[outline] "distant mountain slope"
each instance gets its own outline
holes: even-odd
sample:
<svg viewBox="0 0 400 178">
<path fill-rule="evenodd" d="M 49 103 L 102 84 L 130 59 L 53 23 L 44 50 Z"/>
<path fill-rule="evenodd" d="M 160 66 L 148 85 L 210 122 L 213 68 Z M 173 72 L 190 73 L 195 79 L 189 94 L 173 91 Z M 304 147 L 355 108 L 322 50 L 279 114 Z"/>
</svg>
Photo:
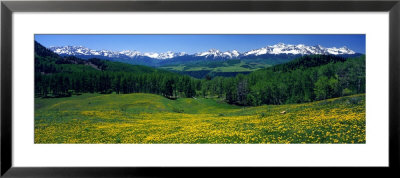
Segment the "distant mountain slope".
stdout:
<svg viewBox="0 0 400 178">
<path fill-rule="evenodd" d="M 119 72 L 134 72 L 141 73 L 164 72 L 168 72 L 164 70 L 155 69 L 151 67 L 144 66 L 138 65 L 132 65 L 124 63 L 119 62 L 115 62 L 94 58 L 87 59 L 85 60 L 75 56 L 60 56 L 52 51 L 46 48 L 39 43 L 35 41 L 35 70 L 38 72 L 48 73 L 71 72 L 78 72 L 99 70 L 103 70 Z"/>
<path fill-rule="evenodd" d="M 346 61 L 347 57 L 343 57 L 338 55 L 295 55 L 299 57 L 294 59 L 282 58 L 275 58 L 266 60 L 262 59 L 245 59 L 239 60 L 235 59 L 224 61 L 202 61 L 183 64 L 166 66 L 161 67 L 161 68 L 192 76 L 196 78 L 203 78 L 207 76 L 212 77 L 220 76 L 224 76 L 228 77 L 235 76 L 239 74 L 248 74 L 256 70 L 265 69 L 285 72 L 296 69 L 301 68 L 303 69 L 313 67 L 324 65 L 330 63 L 342 62 Z M 275 62 L 271 65 L 268 61 Z"/>
<path fill-rule="evenodd" d="M 340 56 L 328 55 L 309 55 L 307 56 L 303 56 L 286 63 L 282 64 L 279 64 L 272 67 L 271 70 L 277 71 L 281 71 L 286 72 L 292 70 L 298 69 L 302 69 L 319 66 L 324 65 L 330 63 L 342 62 L 346 61 L 346 58 Z"/>
<path fill-rule="evenodd" d="M 59 58 L 61 57 L 52 50 L 46 48 L 36 41 L 34 41 L 34 51 L 35 55 L 41 56 L 42 57 L 46 57 Z"/>
</svg>

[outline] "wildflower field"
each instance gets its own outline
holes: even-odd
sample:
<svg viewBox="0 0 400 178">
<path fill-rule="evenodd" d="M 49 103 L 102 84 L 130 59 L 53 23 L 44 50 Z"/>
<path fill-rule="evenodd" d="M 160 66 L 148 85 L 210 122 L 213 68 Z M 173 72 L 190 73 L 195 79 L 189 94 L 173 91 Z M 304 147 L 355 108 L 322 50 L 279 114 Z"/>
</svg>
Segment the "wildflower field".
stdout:
<svg viewBox="0 0 400 178">
<path fill-rule="evenodd" d="M 159 95 L 135 93 L 137 94 L 86 94 L 63 98 L 35 98 L 35 143 L 137 143 L 141 144 L 154 143 L 366 143 L 366 132 L 365 95 L 363 94 L 325 100 L 311 103 L 280 105 L 266 105 L 254 107 L 243 107 L 227 104 L 216 99 L 194 98 L 182 98 L 175 100 L 170 100 Z M 280 113 L 286 111 L 285 115 Z"/>
</svg>

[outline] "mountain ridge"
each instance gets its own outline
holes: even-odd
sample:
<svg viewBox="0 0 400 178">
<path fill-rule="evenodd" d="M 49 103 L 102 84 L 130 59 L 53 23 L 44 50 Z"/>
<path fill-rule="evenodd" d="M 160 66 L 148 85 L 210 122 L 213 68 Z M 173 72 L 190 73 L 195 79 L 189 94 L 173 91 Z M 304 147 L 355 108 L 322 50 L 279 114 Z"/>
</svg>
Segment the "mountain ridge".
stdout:
<svg viewBox="0 0 400 178">
<path fill-rule="evenodd" d="M 268 46 L 257 49 L 255 49 L 241 53 L 236 50 L 225 51 L 221 51 L 217 49 L 211 49 L 207 51 L 199 52 L 192 54 L 184 52 L 175 52 L 169 51 L 160 53 L 150 52 L 142 52 L 135 50 L 124 50 L 120 51 L 104 50 L 95 50 L 91 49 L 81 46 L 75 46 L 49 47 L 49 49 L 56 53 L 60 55 L 69 55 L 85 57 L 86 56 L 90 58 L 94 56 L 118 59 L 148 59 L 167 60 L 171 60 L 175 58 L 183 57 L 192 57 L 208 59 L 238 59 L 252 57 L 259 57 L 265 55 L 310 55 L 314 54 L 331 55 L 353 55 L 358 53 L 350 49 L 345 46 L 339 48 L 335 47 L 327 48 L 323 47 L 320 45 L 313 46 L 309 46 L 302 44 L 293 45 L 291 44 L 278 43 L 278 44 Z"/>
</svg>

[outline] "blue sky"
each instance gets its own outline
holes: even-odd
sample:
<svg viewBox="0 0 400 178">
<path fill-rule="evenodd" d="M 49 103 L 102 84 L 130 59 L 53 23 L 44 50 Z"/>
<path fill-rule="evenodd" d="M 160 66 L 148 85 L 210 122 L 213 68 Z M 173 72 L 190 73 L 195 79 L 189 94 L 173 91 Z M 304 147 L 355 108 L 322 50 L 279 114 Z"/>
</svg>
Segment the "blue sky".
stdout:
<svg viewBox="0 0 400 178">
<path fill-rule="evenodd" d="M 237 49 L 240 53 L 279 43 L 291 44 L 320 45 L 326 47 L 341 47 L 345 46 L 357 52 L 365 54 L 365 34 L 335 35 L 241 35 L 237 34 L 233 35 L 151 35 L 67 35 L 47 35 L 41 34 L 35 36 L 35 40 L 46 47 L 55 46 L 84 46 L 91 49 L 99 50 L 104 49 L 117 51 L 126 50 L 135 50 L 143 52 L 164 52 L 168 51 L 193 53 L 205 51 L 213 48 L 225 51 Z"/>
</svg>

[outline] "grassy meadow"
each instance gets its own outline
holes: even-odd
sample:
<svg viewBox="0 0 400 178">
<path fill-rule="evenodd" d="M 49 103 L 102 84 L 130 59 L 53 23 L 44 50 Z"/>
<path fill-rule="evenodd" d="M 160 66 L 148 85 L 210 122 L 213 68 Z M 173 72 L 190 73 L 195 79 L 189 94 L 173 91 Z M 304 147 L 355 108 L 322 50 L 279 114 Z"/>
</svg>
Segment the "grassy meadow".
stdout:
<svg viewBox="0 0 400 178">
<path fill-rule="evenodd" d="M 281 144 L 288 143 L 366 143 L 366 135 L 365 94 L 361 94 L 307 103 L 297 104 L 250 106 L 244 107 L 228 104 L 215 98 L 180 98 L 176 100 L 171 100 L 161 96 L 153 94 L 133 93 L 135 94 L 85 94 L 77 96 L 58 98 L 35 98 L 35 143 L 135 143 L 139 144 L 158 143 L 277 143 Z"/>
<path fill-rule="evenodd" d="M 213 66 L 207 65 L 203 65 L 199 64 L 193 65 L 184 64 L 169 66 L 160 67 L 160 68 L 169 70 L 174 71 L 196 71 L 207 70 L 211 72 L 251 72 L 262 68 L 266 68 L 271 66 L 272 65 L 253 62 L 251 62 L 238 61 L 234 63 L 223 62 L 219 62 L 219 63 L 215 62 L 213 63 L 219 64 Z"/>
</svg>

